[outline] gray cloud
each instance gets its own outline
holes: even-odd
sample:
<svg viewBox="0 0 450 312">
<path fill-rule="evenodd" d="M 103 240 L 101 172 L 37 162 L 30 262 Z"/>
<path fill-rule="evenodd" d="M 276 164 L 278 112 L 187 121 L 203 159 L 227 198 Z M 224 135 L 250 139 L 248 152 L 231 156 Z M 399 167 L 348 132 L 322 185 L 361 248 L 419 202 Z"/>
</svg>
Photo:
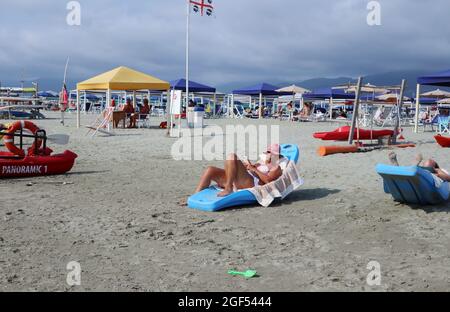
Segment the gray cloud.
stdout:
<svg viewBox="0 0 450 312">
<path fill-rule="evenodd" d="M 428 69 L 432 71 L 449 67 L 450 29 L 446 24 L 450 3 L 446 0 L 423 1 L 419 0 L 380 0 L 382 11 L 382 26 L 369 27 L 366 22 L 368 0 L 279 0 L 215 0 L 216 11 L 214 18 L 191 16 L 191 78 L 205 83 L 220 84 L 236 81 L 296 81 L 313 77 L 367 74 L 395 70 Z M 186 0 L 136 0 L 130 1 L 108 0 L 80 0 L 82 7 L 82 26 L 70 28 L 66 23 L 66 0 L 2 0 L 0 39 L 0 80 L 19 80 L 23 68 L 27 77 L 57 78 L 61 77 L 66 57 L 71 56 L 70 76 L 74 80 L 80 80 L 120 65 L 126 65 L 165 79 L 174 79 L 184 76 L 185 28 Z"/>
</svg>

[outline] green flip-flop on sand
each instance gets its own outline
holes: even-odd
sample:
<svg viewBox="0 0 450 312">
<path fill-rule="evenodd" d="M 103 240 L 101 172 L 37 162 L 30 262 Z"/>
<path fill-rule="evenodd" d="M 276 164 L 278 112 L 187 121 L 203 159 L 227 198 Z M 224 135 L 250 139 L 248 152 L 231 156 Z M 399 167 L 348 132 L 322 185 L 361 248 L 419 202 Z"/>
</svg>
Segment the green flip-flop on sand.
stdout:
<svg viewBox="0 0 450 312">
<path fill-rule="evenodd" d="M 244 272 L 241 272 L 233 270 L 230 270 L 229 269 L 228 274 L 236 276 L 242 276 L 248 279 L 255 277 L 257 275 L 257 271 L 253 270 L 248 270 Z"/>
</svg>

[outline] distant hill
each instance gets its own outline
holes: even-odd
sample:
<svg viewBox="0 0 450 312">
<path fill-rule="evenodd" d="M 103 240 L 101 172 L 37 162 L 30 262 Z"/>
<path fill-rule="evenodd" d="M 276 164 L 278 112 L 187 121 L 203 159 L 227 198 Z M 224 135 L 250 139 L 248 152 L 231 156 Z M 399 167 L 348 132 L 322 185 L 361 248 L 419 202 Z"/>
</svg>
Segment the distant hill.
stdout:
<svg viewBox="0 0 450 312">
<path fill-rule="evenodd" d="M 387 86 L 400 85 L 403 78 L 407 80 L 406 96 L 411 96 L 415 95 L 417 78 L 427 73 L 427 71 L 416 70 L 414 71 L 397 71 L 375 74 L 364 76 L 364 84 L 368 83 L 380 86 Z M 338 77 L 336 78 L 317 78 L 292 82 L 293 81 L 266 81 L 268 82 L 281 87 L 293 84 L 312 90 L 322 88 L 330 88 L 339 85 L 350 83 L 357 83 L 357 77 Z M 235 89 L 258 83 L 259 82 L 247 83 L 234 83 L 219 85 L 218 89 L 224 92 L 230 92 Z M 437 87 L 424 87 L 423 91 L 434 89 Z"/>
</svg>

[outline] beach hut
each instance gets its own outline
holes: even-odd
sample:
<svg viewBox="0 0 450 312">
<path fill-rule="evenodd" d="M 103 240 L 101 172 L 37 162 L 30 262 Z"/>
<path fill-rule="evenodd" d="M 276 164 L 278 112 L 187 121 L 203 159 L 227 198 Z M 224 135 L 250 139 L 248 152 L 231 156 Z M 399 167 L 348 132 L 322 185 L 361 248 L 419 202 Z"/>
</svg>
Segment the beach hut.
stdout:
<svg viewBox="0 0 450 312">
<path fill-rule="evenodd" d="M 425 76 L 419 77 L 417 80 L 416 103 L 415 129 L 414 131 L 417 133 L 419 128 L 419 114 L 421 102 L 421 86 L 429 86 L 446 87 L 450 87 L 450 70 L 446 70 Z"/>
<path fill-rule="evenodd" d="M 134 104 L 136 101 L 136 91 L 145 90 L 168 91 L 171 85 L 167 82 L 141 72 L 122 66 L 84 81 L 77 84 L 77 128 L 80 128 L 80 91 L 99 91 L 106 92 L 106 102 L 108 107 L 110 105 L 111 93 L 113 91 L 133 91 Z M 167 96 L 168 100 L 170 97 L 168 94 Z"/>
<path fill-rule="evenodd" d="M 274 96 L 289 95 L 293 93 L 287 92 L 278 92 L 279 87 L 266 83 L 262 83 L 260 84 L 241 89 L 235 90 L 232 93 L 232 97 L 237 94 L 238 95 L 246 95 L 252 97 L 259 96 L 259 118 L 262 118 L 262 109 L 263 101 L 268 96 Z M 232 102 L 232 113 L 234 110 L 234 105 Z"/>
</svg>

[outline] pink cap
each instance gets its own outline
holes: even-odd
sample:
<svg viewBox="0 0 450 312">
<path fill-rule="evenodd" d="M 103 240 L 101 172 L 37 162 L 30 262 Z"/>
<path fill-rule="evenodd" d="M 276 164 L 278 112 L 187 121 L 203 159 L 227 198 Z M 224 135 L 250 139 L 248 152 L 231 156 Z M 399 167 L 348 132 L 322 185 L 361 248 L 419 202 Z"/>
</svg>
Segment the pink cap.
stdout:
<svg viewBox="0 0 450 312">
<path fill-rule="evenodd" d="M 280 155 L 280 145 L 278 144 L 274 144 L 270 145 L 267 149 L 267 152 L 269 152 L 274 155 Z"/>
</svg>

